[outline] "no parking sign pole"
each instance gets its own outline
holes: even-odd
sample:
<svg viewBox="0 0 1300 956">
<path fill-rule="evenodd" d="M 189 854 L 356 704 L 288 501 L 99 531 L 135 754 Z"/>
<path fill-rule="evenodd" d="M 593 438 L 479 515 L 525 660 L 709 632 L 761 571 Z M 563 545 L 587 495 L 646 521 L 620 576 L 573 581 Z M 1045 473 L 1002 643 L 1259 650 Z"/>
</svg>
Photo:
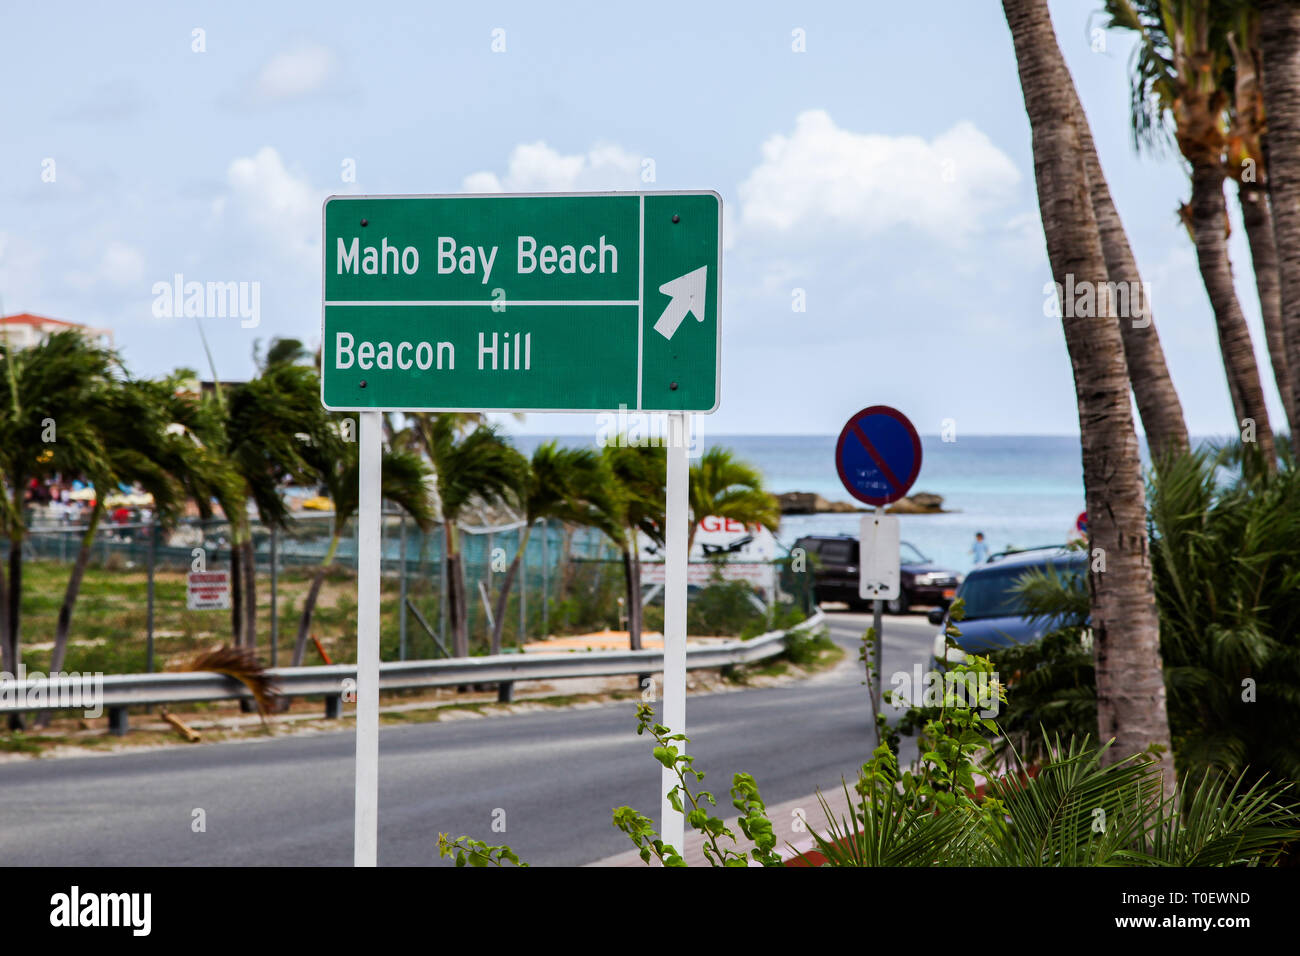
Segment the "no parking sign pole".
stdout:
<svg viewBox="0 0 1300 956">
<path fill-rule="evenodd" d="M 839 436 L 835 456 L 837 471 L 846 490 L 856 499 L 875 507 L 875 515 L 863 520 L 860 542 L 860 596 L 873 598 L 873 625 L 875 632 L 871 693 L 876 714 L 881 712 L 883 643 L 882 617 L 883 599 L 897 597 L 899 557 L 897 519 L 883 514 L 883 507 L 904 497 L 918 476 L 923 461 L 920 437 L 908 418 L 892 406 L 874 405 L 863 409 L 849 418 Z"/>
</svg>

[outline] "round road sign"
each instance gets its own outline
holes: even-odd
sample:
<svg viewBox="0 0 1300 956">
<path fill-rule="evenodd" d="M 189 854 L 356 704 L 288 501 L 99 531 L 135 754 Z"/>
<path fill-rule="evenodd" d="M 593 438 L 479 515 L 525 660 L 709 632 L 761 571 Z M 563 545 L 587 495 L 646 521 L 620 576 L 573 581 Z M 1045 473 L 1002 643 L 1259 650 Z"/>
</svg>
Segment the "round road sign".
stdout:
<svg viewBox="0 0 1300 956">
<path fill-rule="evenodd" d="M 838 474 L 847 491 L 856 499 L 869 505 L 882 506 L 896 501 L 905 496 L 918 476 L 922 462 L 922 449 L 918 433 L 906 416 L 891 406 L 877 405 L 863 409 L 851 417 L 844 427 L 837 442 L 835 458 Z"/>
</svg>

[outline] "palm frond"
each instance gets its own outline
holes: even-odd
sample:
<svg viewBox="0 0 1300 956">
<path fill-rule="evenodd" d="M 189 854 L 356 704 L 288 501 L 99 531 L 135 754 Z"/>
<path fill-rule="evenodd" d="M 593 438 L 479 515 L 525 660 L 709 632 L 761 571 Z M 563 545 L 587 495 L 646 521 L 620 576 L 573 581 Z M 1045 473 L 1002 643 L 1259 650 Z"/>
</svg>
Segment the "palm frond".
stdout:
<svg viewBox="0 0 1300 956">
<path fill-rule="evenodd" d="M 216 672 L 239 681 L 252 693 L 260 714 L 264 721 L 266 715 L 272 712 L 278 695 L 278 688 L 273 678 L 259 662 L 254 651 L 250 648 L 223 646 L 202 653 L 185 663 L 179 670 L 186 672 Z"/>
</svg>

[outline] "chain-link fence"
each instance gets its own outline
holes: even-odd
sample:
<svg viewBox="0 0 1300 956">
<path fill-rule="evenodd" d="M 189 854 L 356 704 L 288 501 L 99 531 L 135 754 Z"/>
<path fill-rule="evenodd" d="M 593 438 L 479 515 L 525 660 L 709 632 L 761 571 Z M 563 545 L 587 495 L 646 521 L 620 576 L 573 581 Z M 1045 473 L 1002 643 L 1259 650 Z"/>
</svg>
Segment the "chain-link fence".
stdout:
<svg viewBox="0 0 1300 956">
<path fill-rule="evenodd" d="M 194 519 L 165 530 L 141 523 L 103 524 L 90 547 L 90 568 L 74 607 L 66 667 L 129 673 L 162 669 L 170 659 L 231 639 L 231 610 L 189 610 L 186 575 L 192 571 L 230 571 L 233 538 L 228 521 Z M 508 652 L 547 635 L 626 628 L 626 587 L 622 555 L 607 538 L 591 529 L 538 521 L 528 534 L 525 553 L 501 612 L 502 648 Z M 385 513 L 382 525 L 381 659 L 430 659 L 450 651 L 444 533 L 440 525 L 425 533 L 401 513 Z M 311 580 L 330 549 L 334 515 L 296 515 L 284 530 L 252 523 L 256 570 L 258 655 L 269 664 L 287 665 L 291 661 Z M 84 527 L 35 521 L 24 540 L 25 572 L 22 636 L 33 666 L 45 665 L 69 572 L 81 545 Z M 487 652 L 501 589 L 524 534 L 523 523 L 493 528 L 459 528 L 471 653 Z M 356 540 L 354 519 L 343 526 L 308 629 L 304 663 L 351 661 L 355 656 Z M 692 633 L 758 633 L 777 616 L 779 568 L 764 565 L 772 583 L 732 581 L 692 568 Z M 661 591 L 649 572 L 643 593 L 646 631 L 662 628 Z M 804 605 L 797 592 L 783 597 Z"/>
</svg>

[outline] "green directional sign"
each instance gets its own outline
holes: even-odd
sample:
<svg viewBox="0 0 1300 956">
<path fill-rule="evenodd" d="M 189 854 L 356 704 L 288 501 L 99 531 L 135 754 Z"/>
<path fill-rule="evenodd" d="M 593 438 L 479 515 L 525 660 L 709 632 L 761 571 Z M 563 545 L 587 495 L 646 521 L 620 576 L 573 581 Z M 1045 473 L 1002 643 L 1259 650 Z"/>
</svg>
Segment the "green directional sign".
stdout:
<svg viewBox="0 0 1300 956">
<path fill-rule="evenodd" d="M 331 197 L 324 205 L 322 356 L 322 401 L 329 409 L 566 411 L 627 410 L 712 412 L 718 406 L 722 203 L 716 192 L 657 192 L 649 193 Z"/>
</svg>

